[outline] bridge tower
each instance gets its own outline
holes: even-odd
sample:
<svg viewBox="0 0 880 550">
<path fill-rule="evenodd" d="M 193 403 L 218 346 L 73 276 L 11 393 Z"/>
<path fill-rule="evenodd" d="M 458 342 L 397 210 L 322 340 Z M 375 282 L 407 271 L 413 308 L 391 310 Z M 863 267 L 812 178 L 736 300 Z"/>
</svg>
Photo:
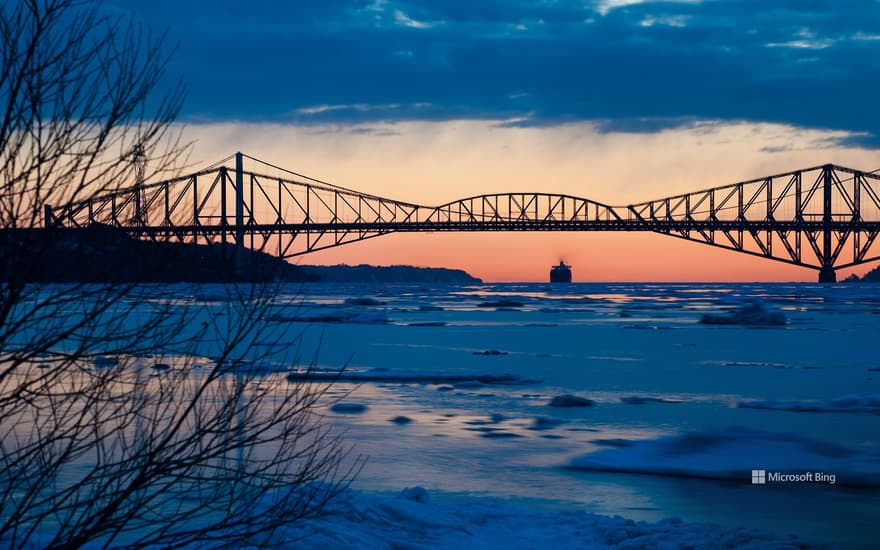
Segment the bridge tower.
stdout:
<svg viewBox="0 0 880 550">
<path fill-rule="evenodd" d="M 134 165 L 135 173 L 134 200 L 134 219 L 132 220 L 135 226 L 138 227 L 148 224 L 145 218 L 145 209 L 147 205 L 146 196 L 144 188 L 146 176 L 146 164 L 147 158 L 142 144 L 137 144 L 134 150 L 132 161 Z"/>
<path fill-rule="evenodd" d="M 833 173 L 834 167 L 829 164 L 823 165 L 823 207 L 822 230 L 823 236 L 821 266 L 818 279 L 818 283 L 836 283 L 836 274 L 833 266 L 834 256 L 832 245 L 833 226 L 832 205 Z"/>
<path fill-rule="evenodd" d="M 243 153 L 237 152 L 235 155 L 235 244 L 242 249 L 245 245 L 244 210 L 244 203 L 245 199 L 244 186 Z"/>
</svg>

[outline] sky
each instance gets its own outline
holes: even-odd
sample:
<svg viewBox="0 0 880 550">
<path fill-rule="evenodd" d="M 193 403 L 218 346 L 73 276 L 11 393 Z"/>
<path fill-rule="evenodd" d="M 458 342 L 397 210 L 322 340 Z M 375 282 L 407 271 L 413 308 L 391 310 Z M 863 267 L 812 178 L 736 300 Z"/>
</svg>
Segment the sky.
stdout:
<svg viewBox="0 0 880 550">
<path fill-rule="evenodd" d="M 238 150 L 272 163 L 331 182 L 390 198 L 436 205 L 479 193 L 523 191 L 570 193 L 615 206 L 831 162 L 865 170 L 880 169 L 880 110 L 876 109 L 880 79 L 880 0 L 566 1 L 291 0 L 189 2 L 108 0 L 104 8 L 145 23 L 176 47 L 168 71 L 169 79 L 182 78 L 189 93 L 180 119 L 194 143 L 193 160 L 207 165 Z M 814 271 L 657 235 L 618 233 L 395 234 L 302 257 L 302 263 L 407 264 L 461 268 L 487 280 L 546 280 L 550 265 L 562 258 L 574 266 L 574 280 L 816 280 Z"/>
</svg>

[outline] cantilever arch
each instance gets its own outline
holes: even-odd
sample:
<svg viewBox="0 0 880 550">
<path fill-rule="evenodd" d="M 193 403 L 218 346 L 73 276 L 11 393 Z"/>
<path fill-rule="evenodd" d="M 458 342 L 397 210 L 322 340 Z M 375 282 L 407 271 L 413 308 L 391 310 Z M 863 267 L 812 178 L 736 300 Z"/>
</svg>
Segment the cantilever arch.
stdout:
<svg viewBox="0 0 880 550">
<path fill-rule="evenodd" d="M 244 154 L 237 151 L 233 167 L 228 158 L 197 173 L 81 199 L 55 208 L 44 204 L 45 227 L 84 227 L 97 223 L 119 228 L 138 239 L 223 242 L 224 255 L 256 259 L 246 249 L 266 251 L 277 242 L 278 257 L 288 258 L 395 232 L 478 231 L 632 231 L 653 232 L 817 270 L 822 284 L 836 281 L 835 271 L 880 259 L 880 174 L 828 164 L 618 207 L 575 196 L 541 192 L 481 194 L 434 206 L 397 201 L 344 188 L 295 174 L 275 178 L 244 171 Z M 146 216 L 146 210 L 164 204 L 164 216 Z M 213 211 L 219 201 L 219 215 L 201 212 L 206 206 Z M 255 208 L 255 189 L 262 208 Z M 234 208 L 228 203 L 234 190 Z"/>
</svg>

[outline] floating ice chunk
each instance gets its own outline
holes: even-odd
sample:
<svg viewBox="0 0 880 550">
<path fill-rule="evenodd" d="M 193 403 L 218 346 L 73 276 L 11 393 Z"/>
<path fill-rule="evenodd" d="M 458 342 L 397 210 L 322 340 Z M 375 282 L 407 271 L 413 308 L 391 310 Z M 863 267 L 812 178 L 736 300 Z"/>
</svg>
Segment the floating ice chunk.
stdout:
<svg viewBox="0 0 880 550">
<path fill-rule="evenodd" d="M 400 493 L 399 498 L 419 503 L 430 503 L 430 497 L 426 489 L 420 486 L 415 486 L 413 487 L 407 487 Z"/>
<path fill-rule="evenodd" d="M 851 394 L 824 401 L 768 400 L 755 400 L 738 402 L 738 407 L 746 408 L 800 412 L 838 412 L 861 413 L 871 413 L 880 414 L 880 394 L 863 396 Z"/>
<path fill-rule="evenodd" d="M 548 405 L 552 407 L 590 407 L 596 403 L 589 399 L 570 394 L 564 394 L 552 398 Z"/>
<path fill-rule="evenodd" d="M 640 405 L 650 403 L 660 403 L 677 404 L 683 402 L 678 400 L 671 400 L 663 398 L 651 397 L 634 395 L 632 396 L 627 396 L 620 398 L 621 402 L 628 404 Z"/>
<path fill-rule="evenodd" d="M 366 372 L 344 371 L 323 371 L 307 370 L 299 372 L 293 372 L 288 375 L 288 380 L 293 382 L 303 380 L 322 381 L 359 382 L 363 383 L 375 382 L 418 383 L 441 384 L 452 384 L 466 382 L 475 382 L 488 385 L 493 384 L 520 385 L 539 383 L 539 381 L 524 378 L 509 374 L 469 374 L 465 373 L 459 374 L 433 373 L 398 371 L 372 371 Z"/>
<path fill-rule="evenodd" d="M 837 484 L 856 486 L 880 486 L 880 451 L 866 447 L 852 447 L 790 433 L 777 433 L 741 428 L 730 428 L 720 432 L 701 432 L 632 442 L 626 446 L 598 451 L 572 459 L 571 466 L 576 469 L 736 480 L 751 482 L 751 470 L 756 469 L 784 473 L 822 472 L 835 475 Z"/>
<path fill-rule="evenodd" d="M 340 402 L 342 403 L 336 403 L 329 408 L 334 412 L 342 414 L 360 414 L 366 411 L 368 407 L 364 404 L 358 403 Z"/>
<path fill-rule="evenodd" d="M 830 407 L 836 409 L 848 409 L 858 407 L 862 405 L 862 398 L 857 395 L 852 394 L 839 397 L 830 400 Z M 869 396 L 869 402 L 877 403 L 877 398 L 871 399 Z"/>
<path fill-rule="evenodd" d="M 724 366 L 743 367 L 771 367 L 781 369 L 790 369 L 794 367 L 781 363 L 775 363 L 759 361 L 724 361 L 719 363 Z M 713 362 L 705 362 L 709 364 Z"/>
<path fill-rule="evenodd" d="M 343 304 L 347 306 L 375 306 L 384 305 L 384 302 L 383 302 L 371 297 L 352 297 L 344 300 Z"/>
<path fill-rule="evenodd" d="M 490 350 L 478 351 L 474 351 L 472 355 L 493 356 L 508 355 L 508 352 L 495 349 L 488 349 Z"/>
<path fill-rule="evenodd" d="M 704 314 L 700 320 L 702 324 L 732 325 L 780 326 L 786 324 L 786 318 L 784 313 L 780 311 L 768 309 L 763 303 L 756 301 L 751 301 L 727 313 L 721 315 L 711 314 Z"/>
<path fill-rule="evenodd" d="M 815 546 L 794 536 L 779 536 L 756 529 L 684 522 L 676 517 L 653 523 L 587 513 L 579 509 L 536 510 L 493 499 L 469 498 L 450 503 L 436 504 L 429 502 L 427 492 L 421 486 L 404 489 L 396 498 L 370 495 L 351 491 L 332 501 L 323 514 L 298 521 L 282 528 L 275 535 L 280 547 L 287 541 L 296 541 L 295 547 L 307 549 L 342 548 L 384 549 L 389 548 L 504 548 L 509 550 L 539 548 L 777 548 L 805 548 Z"/>
<path fill-rule="evenodd" d="M 363 311 L 357 312 L 341 310 L 323 310 L 319 312 L 289 315 L 278 313 L 269 316 L 268 320 L 274 322 L 295 322 L 318 323 L 388 323 L 388 315 L 383 311 L 377 311 L 373 312 Z"/>
</svg>

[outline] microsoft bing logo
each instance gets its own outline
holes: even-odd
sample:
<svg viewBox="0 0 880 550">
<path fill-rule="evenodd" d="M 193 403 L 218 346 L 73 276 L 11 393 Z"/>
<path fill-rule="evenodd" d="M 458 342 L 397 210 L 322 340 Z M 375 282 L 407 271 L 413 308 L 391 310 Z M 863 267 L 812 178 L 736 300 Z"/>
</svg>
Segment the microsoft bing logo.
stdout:
<svg viewBox="0 0 880 550">
<path fill-rule="evenodd" d="M 766 470 L 752 470 L 752 484 L 766 484 Z"/>
</svg>

